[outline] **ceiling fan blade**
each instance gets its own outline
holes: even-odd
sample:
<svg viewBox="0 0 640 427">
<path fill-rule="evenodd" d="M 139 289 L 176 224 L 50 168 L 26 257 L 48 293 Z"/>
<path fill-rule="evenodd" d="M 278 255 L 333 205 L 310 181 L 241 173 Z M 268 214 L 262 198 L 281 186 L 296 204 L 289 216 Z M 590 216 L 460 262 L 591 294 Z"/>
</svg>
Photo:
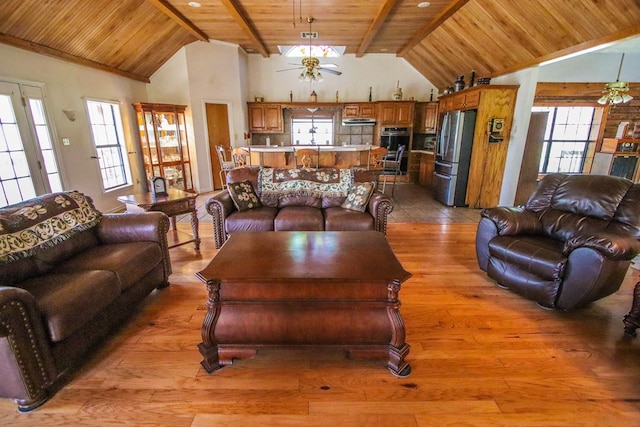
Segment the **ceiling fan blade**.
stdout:
<svg viewBox="0 0 640 427">
<path fill-rule="evenodd" d="M 276 72 L 278 72 L 294 70 L 302 69 L 304 67 L 296 67 L 294 68 L 290 68 L 286 69 L 276 70 Z"/>
<path fill-rule="evenodd" d="M 337 64 L 331 63 L 327 63 L 325 64 L 321 64 L 321 67 L 328 68 L 337 68 L 338 66 Z"/>
<path fill-rule="evenodd" d="M 341 75 L 342 73 L 342 72 L 335 70 L 327 68 L 319 67 L 318 68 L 324 72 L 326 72 L 337 75 Z"/>
</svg>

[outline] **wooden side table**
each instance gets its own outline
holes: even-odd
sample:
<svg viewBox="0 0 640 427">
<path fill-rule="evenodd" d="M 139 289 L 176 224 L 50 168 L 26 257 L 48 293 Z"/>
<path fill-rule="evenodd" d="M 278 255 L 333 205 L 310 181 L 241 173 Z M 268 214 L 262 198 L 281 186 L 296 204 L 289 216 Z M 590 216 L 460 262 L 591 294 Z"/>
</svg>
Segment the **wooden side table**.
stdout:
<svg viewBox="0 0 640 427">
<path fill-rule="evenodd" d="M 625 326 L 625 335 L 632 337 L 637 337 L 636 329 L 640 327 L 640 281 L 635 286 L 633 300 L 631 309 L 629 313 L 624 317 L 623 322 Z"/>
<path fill-rule="evenodd" d="M 152 193 L 142 193 L 117 197 L 118 201 L 125 204 L 127 212 L 135 212 L 158 211 L 162 212 L 169 216 L 171 223 L 171 229 L 167 236 L 168 242 L 168 247 L 171 248 L 189 243 L 194 242 L 196 251 L 200 246 L 199 230 L 198 232 L 199 224 L 196 208 L 196 200 L 197 194 L 169 188 L 167 196 L 153 197 Z M 193 235 L 176 230 L 176 215 L 191 213 L 191 224 Z"/>
</svg>

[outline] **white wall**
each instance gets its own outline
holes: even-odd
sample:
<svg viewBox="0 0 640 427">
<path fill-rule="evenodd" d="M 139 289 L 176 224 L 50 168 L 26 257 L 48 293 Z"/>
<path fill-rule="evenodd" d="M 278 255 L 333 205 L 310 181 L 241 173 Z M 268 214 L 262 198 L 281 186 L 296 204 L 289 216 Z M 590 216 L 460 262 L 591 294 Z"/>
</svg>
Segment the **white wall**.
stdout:
<svg viewBox="0 0 640 427">
<path fill-rule="evenodd" d="M 510 206 L 514 203 L 517 187 L 531 114 L 531 110 L 535 96 L 539 68 L 534 67 L 491 80 L 493 84 L 519 85 L 509 143 L 500 197 L 499 201 L 499 205 Z"/>
<path fill-rule="evenodd" d="M 152 76 L 148 91 L 150 99 L 156 102 L 185 104 L 189 107 L 187 111 L 187 122 L 190 126 L 188 134 L 192 164 L 194 185 L 198 192 L 213 191 L 213 186 L 206 119 L 205 103 L 226 104 L 229 112 L 229 127 L 232 146 L 244 145 L 243 133 L 246 129 L 246 108 L 247 76 L 246 55 L 235 45 L 216 41 L 206 42 L 196 41 L 182 48 L 171 60 L 166 63 Z"/>
<path fill-rule="evenodd" d="M 277 71 L 280 70 L 294 68 L 301 63 L 301 58 L 287 58 L 280 55 L 273 55 L 269 58 L 264 58 L 258 55 L 249 55 L 249 91 L 251 99 L 256 96 L 262 96 L 266 101 L 289 102 L 289 92 L 293 91 L 293 102 L 305 102 L 309 100 L 309 95 L 314 89 L 318 96 L 318 102 L 335 102 L 336 91 L 339 91 L 339 101 L 368 101 L 369 87 L 372 87 L 373 101 L 390 100 L 398 82 L 403 91 L 404 99 L 408 100 L 412 97 L 418 101 L 429 101 L 430 90 L 434 88 L 434 100 L 438 90 L 423 76 L 419 73 L 403 59 L 390 54 L 369 54 L 357 59 L 353 53 L 336 58 L 321 58 L 320 63 L 335 63 L 342 75 L 338 76 L 324 72 L 324 82 L 313 84 L 298 81 L 298 77 L 301 70 Z"/>
<path fill-rule="evenodd" d="M 529 123 L 531 110 L 535 95 L 536 86 L 538 82 L 607 82 L 616 80 L 621 58 L 621 53 L 599 51 L 573 57 L 538 67 L 534 67 L 514 73 L 494 78 L 491 84 L 516 84 L 520 85 L 517 98 L 511 135 L 499 205 L 512 205 L 514 201 Z M 621 81 L 640 82 L 640 54 L 625 54 L 620 77 Z"/>
<path fill-rule="evenodd" d="M 12 81 L 25 81 L 44 84 L 45 105 L 54 133 L 53 138 L 65 189 L 80 191 L 92 197 L 98 209 L 104 211 L 119 209 L 123 206 L 116 200 L 117 196 L 143 191 L 140 183 L 104 194 L 97 161 L 89 157 L 95 155 L 84 99 L 89 98 L 120 102 L 125 135 L 128 151 L 137 151 L 136 118 L 132 103 L 146 100 L 146 84 L 127 78 L 5 45 L 0 43 L 0 79 Z M 133 180 L 142 179 L 141 163 L 137 155 L 130 155 Z M 76 110 L 77 119 L 71 123 L 61 110 Z M 69 138 L 72 143 L 68 146 L 63 146 L 61 142 L 62 137 Z"/>
</svg>

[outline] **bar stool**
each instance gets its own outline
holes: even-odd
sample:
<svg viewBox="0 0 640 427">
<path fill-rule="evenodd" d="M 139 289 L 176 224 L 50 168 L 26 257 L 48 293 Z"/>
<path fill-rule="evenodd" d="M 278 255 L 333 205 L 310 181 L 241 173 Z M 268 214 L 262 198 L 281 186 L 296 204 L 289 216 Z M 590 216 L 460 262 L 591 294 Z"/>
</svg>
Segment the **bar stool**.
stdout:
<svg viewBox="0 0 640 427">
<path fill-rule="evenodd" d="M 223 189 L 227 188 L 226 183 L 226 172 L 231 170 L 236 166 L 232 160 L 227 160 L 226 158 L 225 147 L 218 145 L 215 147 L 219 162 L 220 166 L 219 177 L 220 175 L 220 181 Z"/>
</svg>

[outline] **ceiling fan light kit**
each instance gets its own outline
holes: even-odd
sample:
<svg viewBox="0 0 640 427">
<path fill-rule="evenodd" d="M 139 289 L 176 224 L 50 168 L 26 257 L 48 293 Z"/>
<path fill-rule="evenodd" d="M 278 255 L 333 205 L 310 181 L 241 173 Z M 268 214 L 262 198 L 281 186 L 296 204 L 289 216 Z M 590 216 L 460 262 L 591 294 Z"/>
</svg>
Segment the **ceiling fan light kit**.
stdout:
<svg viewBox="0 0 640 427">
<path fill-rule="evenodd" d="M 619 80 L 624 58 L 624 54 L 623 52 L 621 59 L 616 81 L 606 84 L 603 92 L 603 96 L 596 101 L 602 105 L 615 105 L 631 101 L 634 98 L 628 94 L 629 90 L 629 86 L 628 82 L 620 81 Z"/>
<path fill-rule="evenodd" d="M 320 66 L 320 60 L 312 55 L 312 50 L 311 39 L 315 33 L 317 38 L 317 33 L 312 32 L 312 24 L 315 19 L 311 16 L 306 19 L 309 24 L 309 31 L 307 34 L 312 35 L 309 38 L 309 46 L 308 57 L 303 57 L 301 63 L 301 71 L 297 79 L 302 82 L 319 83 L 324 81 L 324 77 L 321 70 L 337 75 L 341 75 L 341 72 Z M 327 66 L 335 65 L 333 63 Z M 280 71 L 287 71 L 285 70 L 277 70 Z M 302 33 L 304 38 L 304 33 Z"/>
</svg>

